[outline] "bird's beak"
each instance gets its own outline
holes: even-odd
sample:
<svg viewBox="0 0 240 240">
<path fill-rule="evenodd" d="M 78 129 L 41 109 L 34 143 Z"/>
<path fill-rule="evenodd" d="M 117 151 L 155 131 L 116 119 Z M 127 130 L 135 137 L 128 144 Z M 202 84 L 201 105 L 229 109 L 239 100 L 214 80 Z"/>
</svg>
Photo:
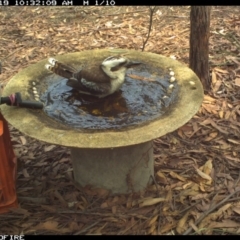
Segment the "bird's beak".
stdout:
<svg viewBox="0 0 240 240">
<path fill-rule="evenodd" d="M 129 68 L 140 65 L 140 64 L 144 64 L 143 63 L 134 61 L 128 61 L 125 65 L 125 67 Z"/>
</svg>

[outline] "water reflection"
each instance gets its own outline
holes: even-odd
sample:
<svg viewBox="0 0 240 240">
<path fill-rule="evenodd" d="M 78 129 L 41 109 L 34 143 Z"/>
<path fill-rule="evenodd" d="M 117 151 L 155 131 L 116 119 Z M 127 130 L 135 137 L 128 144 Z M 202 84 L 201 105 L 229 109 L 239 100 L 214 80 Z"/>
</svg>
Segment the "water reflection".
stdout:
<svg viewBox="0 0 240 240">
<path fill-rule="evenodd" d="M 40 98 L 45 104 L 44 110 L 47 115 L 60 122 L 79 129 L 94 129 L 98 130 L 107 129 L 123 129 L 127 127 L 133 127 L 137 125 L 144 124 L 160 117 L 166 112 L 177 99 L 178 86 L 176 82 L 174 84 L 174 88 L 169 92 L 169 76 L 168 71 L 150 71 L 145 67 L 140 70 L 139 69 L 129 70 L 127 73 L 125 82 L 120 90 L 113 94 L 104 98 L 100 99 L 91 96 L 80 94 L 74 89 L 66 85 L 66 79 L 53 75 L 48 76 L 44 80 L 47 84 L 47 90 L 41 94 Z"/>
</svg>

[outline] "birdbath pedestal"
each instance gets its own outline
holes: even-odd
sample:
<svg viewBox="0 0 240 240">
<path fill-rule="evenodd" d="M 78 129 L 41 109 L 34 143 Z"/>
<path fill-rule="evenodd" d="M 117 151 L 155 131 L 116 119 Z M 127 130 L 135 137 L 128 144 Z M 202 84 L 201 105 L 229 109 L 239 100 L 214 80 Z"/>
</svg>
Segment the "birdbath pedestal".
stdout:
<svg viewBox="0 0 240 240">
<path fill-rule="evenodd" d="M 123 121 L 115 122 L 116 125 L 109 128 L 96 127 L 85 128 L 86 124 L 83 124 L 80 128 L 66 124 L 66 119 L 61 122 L 60 120 L 47 115 L 45 110 L 35 110 L 6 106 L 1 106 L 1 111 L 7 121 L 20 131 L 29 136 L 48 143 L 65 146 L 71 148 L 71 158 L 73 166 L 74 178 L 82 187 L 89 186 L 108 189 L 113 193 L 121 193 L 136 192 L 145 189 L 152 180 L 154 173 L 153 140 L 177 129 L 189 121 L 198 110 L 203 100 L 203 89 L 201 83 L 192 70 L 175 60 L 159 55 L 151 53 L 120 49 L 108 50 L 93 50 L 67 54 L 55 57 L 60 61 L 71 64 L 83 63 L 90 58 L 94 61 L 103 59 L 109 56 L 119 54 L 126 54 L 128 58 L 142 62 L 152 70 L 151 74 L 156 74 L 153 69 L 162 69 L 164 73 L 162 75 L 174 72 L 175 81 L 173 77 L 164 91 L 165 85 L 159 82 L 158 86 L 163 85 L 163 99 L 168 98 L 168 94 L 172 91 L 172 88 L 176 89 L 176 95 L 170 104 L 165 104 L 163 108 L 162 114 L 154 116 L 151 111 L 147 112 L 146 116 L 151 118 L 138 122 L 131 121 L 129 126 L 125 123 L 135 118 L 130 115 Z M 48 95 L 46 91 L 49 86 L 60 80 L 56 78 L 49 80 L 49 72 L 43 67 L 47 63 L 46 59 L 24 69 L 12 78 L 4 89 L 4 95 L 10 95 L 11 93 L 20 92 L 23 99 L 30 100 L 35 100 L 32 89 L 34 84 L 39 93 L 40 99 L 46 105 Z M 130 105 L 126 100 L 125 105 L 126 109 L 130 109 L 137 102 L 133 101 Z M 145 86 L 140 92 L 137 87 L 133 95 L 141 94 L 144 90 Z M 96 121 L 105 119 L 105 116 L 95 116 Z M 135 84 L 135 81 L 145 82 L 140 80 L 128 80 Z M 122 94 L 124 99 L 124 92 L 128 90 L 123 87 Z M 158 105 L 153 102 L 152 110 Z M 136 120 L 140 113 L 136 113 Z M 81 122 L 88 122 L 83 119 Z M 130 76 L 138 74 L 136 72 Z M 143 84 L 153 84 L 146 82 Z M 85 112 L 82 108 L 80 112 Z M 92 112 L 96 113 L 95 108 Z M 111 117 L 106 118 L 110 121 Z"/>
</svg>

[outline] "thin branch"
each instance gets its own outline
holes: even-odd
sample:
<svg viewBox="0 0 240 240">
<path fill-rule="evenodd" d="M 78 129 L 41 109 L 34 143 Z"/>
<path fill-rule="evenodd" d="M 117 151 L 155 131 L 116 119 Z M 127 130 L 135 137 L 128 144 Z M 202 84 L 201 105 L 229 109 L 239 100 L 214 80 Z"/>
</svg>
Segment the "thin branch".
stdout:
<svg viewBox="0 0 240 240">
<path fill-rule="evenodd" d="M 220 206 L 225 203 L 234 195 L 239 192 L 240 192 L 239 188 L 238 190 L 237 190 L 226 197 L 220 202 L 214 206 L 210 208 L 201 215 L 194 224 L 197 226 L 206 216 Z M 190 228 L 186 230 L 183 234 L 184 235 L 188 235 L 190 232 L 191 234 L 192 228 L 191 226 Z"/>
<path fill-rule="evenodd" d="M 82 234 L 90 229 L 99 223 L 101 222 L 99 221 L 98 221 L 94 223 L 81 230 L 74 234 L 74 235 L 78 235 Z"/>
<path fill-rule="evenodd" d="M 148 34 L 146 39 L 143 43 L 142 51 L 144 51 L 145 47 L 146 44 L 150 36 L 150 33 L 152 28 L 153 16 L 156 6 L 152 7 L 149 7 L 150 14 L 149 27 Z"/>
</svg>

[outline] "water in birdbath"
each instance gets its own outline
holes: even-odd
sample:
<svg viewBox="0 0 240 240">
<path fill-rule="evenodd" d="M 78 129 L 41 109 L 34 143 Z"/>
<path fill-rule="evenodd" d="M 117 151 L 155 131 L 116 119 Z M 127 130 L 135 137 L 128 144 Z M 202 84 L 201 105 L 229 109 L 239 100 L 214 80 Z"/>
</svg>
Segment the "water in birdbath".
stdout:
<svg viewBox="0 0 240 240">
<path fill-rule="evenodd" d="M 74 128 L 85 130 L 117 130 L 129 128 L 150 122 L 159 118 L 168 111 L 177 100 L 177 95 L 179 87 L 176 80 L 171 80 L 171 70 L 153 69 L 146 65 L 132 69 L 127 71 L 125 81 L 120 90 L 104 98 L 98 98 L 81 94 L 76 90 L 66 85 L 67 79 L 58 76 L 53 74 L 44 78 L 41 82 L 45 82 L 46 87 L 44 92 L 40 93 L 40 100 L 45 103 L 44 112 L 50 117 L 61 123 L 66 124 Z"/>
</svg>

